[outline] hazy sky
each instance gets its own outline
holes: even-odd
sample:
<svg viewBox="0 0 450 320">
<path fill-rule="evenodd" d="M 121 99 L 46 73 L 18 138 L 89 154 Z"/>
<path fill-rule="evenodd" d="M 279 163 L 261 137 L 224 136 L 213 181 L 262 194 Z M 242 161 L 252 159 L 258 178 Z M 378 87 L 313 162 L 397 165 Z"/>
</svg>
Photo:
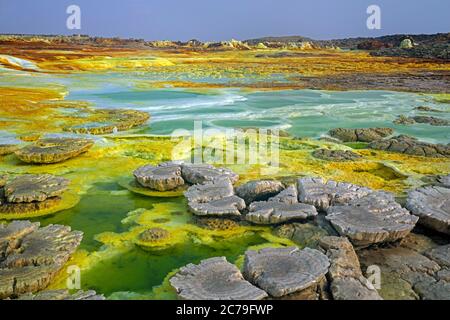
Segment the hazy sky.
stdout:
<svg viewBox="0 0 450 320">
<path fill-rule="evenodd" d="M 325 39 L 360 36 L 375 36 L 399 33 L 425 33 L 450 32 L 450 0 L 444 0 L 126 0 L 0 0 L 0 33 L 55 34 L 70 34 L 77 33 L 101 36 L 116 36 L 130 38 L 184 40 L 195 38 L 203 41 L 222 40 L 234 38 L 241 40 L 264 36 L 301 35 L 317 39 Z M 366 8 L 373 3 L 381 7 L 382 19 L 381 30 L 368 30 L 366 26 Z M 81 31 L 67 30 L 66 25 L 66 8 L 73 4 L 81 7 Z"/>
</svg>

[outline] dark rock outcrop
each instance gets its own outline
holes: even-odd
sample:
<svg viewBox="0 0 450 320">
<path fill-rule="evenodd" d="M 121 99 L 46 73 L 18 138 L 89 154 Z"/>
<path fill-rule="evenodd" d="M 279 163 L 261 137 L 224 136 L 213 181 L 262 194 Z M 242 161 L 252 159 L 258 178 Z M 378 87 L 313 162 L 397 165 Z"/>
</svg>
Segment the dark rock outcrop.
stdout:
<svg viewBox="0 0 450 320">
<path fill-rule="evenodd" d="M 386 151 L 404 153 L 404 154 L 420 156 L 433 157 L 450 157 L 450 146 L 446 145 L 438 144 L 433 144 L 420 141 L 415 138 L 408 136 L 404 135 L 400 135 L 389 139 L 376 141 L 370 144 L 369 143 L 369 148 Z"/>
<path fill-rule="evenodd" d="M 389 128 L 369 128 L 353 129 L 341 128 L 337 128 L 329 131 L 329 135 L 334 138 L 336 138 L 344 142 L 371 142 L 376 141 L 389 136 L 393 134 L 393 129 Z"/>
</svg>

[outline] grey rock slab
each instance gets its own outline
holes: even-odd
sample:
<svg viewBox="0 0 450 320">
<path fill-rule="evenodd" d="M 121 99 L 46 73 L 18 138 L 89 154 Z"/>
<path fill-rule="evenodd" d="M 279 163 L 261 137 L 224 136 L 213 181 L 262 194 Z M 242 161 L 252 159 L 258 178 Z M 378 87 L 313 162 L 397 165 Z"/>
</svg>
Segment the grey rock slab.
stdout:
<svg viewBox="0 0 450 320">
<path fill-rule="evenodd" d="M 329 270 L 328 277 L 331 282 L 330 289 L 335 300 L 380 300 L 381 298 L 376 290 L 362 274 L 358 257 L 352 245 L 346 237 L 340 237 L 329 236 L 323 238 L 319 241 L 319 245 L 325 250 L 331 264 Z"/>
<path fill-rule="evenodd" d="M 50 198 L 62 195 L 69 185 L 69 180 L 48 174 L 37 175 L 29 174 L 21 175 L 6 183 L 4 187 L 4 194 L 8 202 L 16 203 L 40 201 L 43 201 Z"/>
<path fill-rule="evenodd" d="M 188 188 L 188 189 L 184 194 L 188 202 L 206 203 L 209 202 L 227 197 L 234 196 L 234 189 L 232 184 L 229 179 L 222 179 L 220 180 L 216 180 L 202 184 L 194 185 Z"/>
<path fill-rule="evenodd" d="M 351 240 L 353 244 L 360 246 L 386 242 L 392 242 L 406 237 L 414 227 L 418 219 L 394 201 L 392 195 L 382 192 L 375 192 L 363 198 L 352 200 L 346 205 L 341 205 L 333 206 L 327 209 L 327 218 L 340 235 L 347 236 Z"/>
<path fill-rule="evenodd" d="M 301 250 L 296 247 L 288 247 L 284 248 L 265 248 L 257 251 L 249 250 L 245 253 L 244 268 L 244 277 L 252 283 L 256 285 L 274 297 L 280 297 L 306 289 L 319 283 L 328 271 L 329 263 L 327 256 L 317 250 L 308 248 Z"/>
<path fill-rule="evenodd" d="M 360 198 L 374 191 L 368 188 L 343 182 L 338 182 L 331 180 L 326 181 L 326 179 L 314 177 L 307 177 L 298 179 L 298 186 L 299 202 L 310 204 L 315 206 L 320 210 L 325 210 L 332 205 L 348 203 L 350 200 Z"/>
<path fill-rule="evenodd" d="M 202 260 L 198 265 L 190 264 L 181 268 L 169 281 L 172 287 L 176 290 L 179 297 L 188 300 L 260 300 L 267 297 L 267 293 L 245 280 L 237 267 L 227 261 L 225 257 L 215 257 L 210 259 Z"/>
<path fill-rule="evenodd" d="M 450 234 L 450 189 L 436 186 L 428 186 L 416 189 L 409 192 L 406 204 L 406 208 L 411 211 L 411 213 L 419 217 L 419 223 L 433 230 L 447 234 Z"/>
<path fill-rule="evenodd" d="M 244 184 L 236 188 L 236 194 L 245 200 L 246 204 L 250 204 L 252 202 L 256 201 L 265 200 L 276 195 L 281 192 L 285 188 L 281 182 L 273 180 L 258 180 L 256 181 L 251 181 Z"/>
<path fill-rule="evenodd" d="M 245 219 L 257 224 L 274 224 L 281 223 L 293 220 L 304 220 L 317 215 L 317 211 L 315 207 L 311 205 L 300 203 L 295 203 L 291 204 L 287 203 L 271 201 L 265 201 L 261 202 L 252 202 L 249 207 L 249 212 L 245 215 Z"/>
<path fill-rule="evenodd" d="M 225 168 L 217 168 L 211 165 L 207 164 L 182 164 L 182 175 L 186 182 L 193 184 L 201 184 L 206 182 L 224 178 L 228 178 L 233 184 L 237 182 L 240 177 L 235 173 L 229 169 Z"/>
<path fill-rule="evenodd" d="M 277 202 L 281 203 L 290 204 L 298 203 L 298 195 L 297 188 L 294 186 L 289 186 L 287 188 L 271 198 L 268 199 L 268 202 Z"/>
<path fill-rule="evenodd" d="M 133 173 L 138 183 L 144 187 L 159 191 L 167 191 L 175 189 L 180 186 L 184 185 L 184 181 L 181 175 L 181 166 L 177 165 L 168 165 L 156 166 L 149 165 L 143 166 L 135 170 Z"/>
<path fill-rule="evenodd" d="M 203 216 L 227 216 L 225 215 L 240 216 L 241 214 L 241 210 L 245 209 L 246 206 L 244 200 L 234 195 L 228 196 L 221 199 L 213 200 L 209 202 L 204 203 L 198 202 L 189 202 L 188 205 L 190 211 L 196 215 Z"/>
</svg>

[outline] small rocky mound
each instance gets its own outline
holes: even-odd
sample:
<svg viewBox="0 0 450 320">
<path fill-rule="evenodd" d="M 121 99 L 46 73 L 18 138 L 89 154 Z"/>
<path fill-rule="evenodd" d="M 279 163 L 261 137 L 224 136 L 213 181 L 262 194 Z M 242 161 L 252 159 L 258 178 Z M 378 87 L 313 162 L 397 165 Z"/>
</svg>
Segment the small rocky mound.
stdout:
<svg viewBox="0 0 450 320">
<path fill-rule="evenodd" d="M 166 191 L 173 190 L 180 186 L 184 185 L 185 181 L 183 179 L 181 175 L 181 166 L 177 165 L 168 165 L 158 166 L 146 165 L 139 168 L 134 171 L 133 174 L 140 185 L 154 190 L 161 191 Z"/>
<path fill-rule="evenodd" d="M 234 265 L 228 262 L 225 257 L 216 257 L 200 261 L 199 265 L 189 264 L 182 268 L 169 280 L 171 285 L 176 291 L 178 295 L 181 299 L 192 300 L 261 300 L 268 296 L 264 291 L 254 286 L 244 279 L 238 268 Z"/>
<path fill-rule="evenodd" d="M 407 236 L 414 227 L 418 219 L 396 203 L 393 195 L 385 192 L 372 192 L 365 196 L 348 201 L 346 204 L 332 206 L 327 209 L 327 218 L 340 235 L 346 236 L 356 245 L 363 246 L 377 243 L 390 242 L 394 242 Z"/>
<path fill-rule="evenodd" d="M 316 158 L 329 161 L 353 161 L 363 158 L 358 154 L 357 154 L 349 150 L 336 150 L 322 149 L 318 149 L 313 152 L 312 155 Z"/>
<path fill-rule="evenodd" d="M 49 290 L 47 291 L 43 291 L 33 294 L 30 293 L 19 296 L 18 300 L 57 300 L 55 301 L 64 300 L 105 300 L 105 296 L 98 294 L 94 290 L 84 291 L 81 290 L 73 294 L 72 294 L 67 290 Z"/>
<path fill-rule="evenodd" d="M 245 253 L 244 268 L 244 277 L 274 297 L 280 297 L 300 291 L 304 290 L 319 283 L 328 271 L 329 263 L 328 258 L 318 250 L 307 248 L 300 250 L 296 247 L 288 247 L 284 248 L 267 248 L 256 251 L 250 250 Z"/>
<path fill-rule="evenodd" d="M 371 142 L 376 141 L 389 136 L 393 134 L 393 129 L 389 128 L 365 128 L 355 129 L 341 128 L 337 128 L 329 131 L 329 135 L 334 138 L 336 138 L 344 142 Z"/>
<path fill-rule="evenodd" d="M 430 116 L 415 116 L 411 118 L 417 123 L 422 123 L 429 124 L 433 126 L 449 126 L 450 124 L 450 123 L 448 120 Z"/>
<path fill-rule="evenodd" d="M 426 186 L 409 192 L 408 195 L 406 206 L 411 213 L 419 217 L 419 223 L 433 230 L 447 234 L 450 234 L 450 189 L 448 188 L 436 186 Z"/>
<path fill-rule="evenodd" d="M 63 128 L 64 131 L 80 134 L 91 134 L 96 135 L 109 134 L 118 131 L 124 131 L 142 125 L 147 122 L 150 117 L 149 113 L 136 110 L 122 109 L 97 109 L 84 116 L 92 119 L 94 121 L 75 126 Z"/>
<path fill-rule="evenodd" d="M 139 236 L 139 240 L 145 242 L 154 242 L 163 240 L 167 239 L 170 235 L 170 233 L 166 230 L 162 228 L 152 228 L 142 232 Z"/>
<path fill-rule="evenodd" d="M 401 125 L 411 125 L 416 123 L 414 119 L 411 118 L 404 115 L 399 115 L 393 122 L 394 124 Z"/>
<path fill-rule="evenodd" d="M 14 221 L 6 225 L 0 225 L 0 299 L 15 298 L 23 294 L 32 293 L 45 289 L 75 251 L 82 239 L 82 232 L 76 231 L 71 231 L 70 227 L 58 225 L 50 225 L 39 229 L 39 223 L 32 223 L 28 221 Z"/>
<path fill-rule="evenodd" d="M 386 151 L 403 153 L 411 155 L 433 157 L 450 157 L 450 146 L 446 145 L 438 144 L 433 144 L 420 141 L 413 137 L 408 136 L 404 135 L 399 136 L 384 140 L 376 141 L 370 144 L 369 143 L 369 148 Z"/>
<path fill-rule="evenodd" d="M 15 144 L 0 144 L 0 156 L 8 155 L 9 154 L 13 153 L 19 149 L 19 145 Z"/>
<path fill-rule="evenodd" d="M 285 188 L 281 182 L 273 180 L 259 180 L 257 181 L 251 181 L 244 184 L 236 188 L 236 193 L 240 198 L 244 199 L 246 204 L 250 204 L 251 202 L 258 201 L 263 201 L 281 192 Z"/>
<path fill-rule="evenodd" d="M 93 141 L 88 139 L 74 138 L 50 138 L 39 140 L 32 145 L 27 146 L 15 152 L 16 156 L 22 161 L 27 163 L 42 164 L 50 164 L 64 161 L 77 156 L 89 150 L 93 145 Z"/>
<path fill-rule="evenodd" d="M 331 284 L 330 289 L 334 300 L 382 300 L 377 291 L 369 281 L 362 274 L 358 257 L 351 243 L 344 237 L 338 237 L 328 236 L 321 239 L 319 244 L 326 252 L 331 264 L 327 276 Z"/>
<path fill-rule="evenodd" d="M 0 181 L 0 213 L 2 217 L 8 219 L 8 215 L 14 216 L 32 214 L 40 211 L 57 207 L 61 202 L 61 196 L 67 189 L 69 182 L 67 179 L 46 174 L 42 175 L 26 175 L 18 176 L 10 181 Z"/>
<path fill-rule="evenodd" d="M 214 166 L 207 164 L 182 164 L 182 175 L 186 182 L 193 184 L 200 184 L 204 183 L 208 181 L 212 181 L 217 179 L 228 178 L 233 184 L 237 182 L 240 177 L 232 171 L 226 168 L 215 168 Z"/>
<path fill-rule="evenodd" d="M 315 207 L 311 205 L 300 203 L 298 201 L 297 191 L 294 186 L 290 186 L 275 196 L 265 201 L 252 202 L 249 206 L 249 212 L 245 215 L 245 219 L 256 224 L 276 224 L 286 222 L 292 220 L 304 220 L 310 217 L 316 216 L 317 212 Z"/>
<path fill-rule="evenodd" d="M 429 124 L 433 126 L 449 126 L 450 124 L 449 120 L 434 117 L 430 116 L 416 116 L 412 118 L 414 119 L 414 121 L 418 123 L 425 123 Z"/>
<path fill-rule="evenodd" d="M 228 219 L 216 218 L 199 218 L 194 221 L 198 224 L 198 225 L 206 229 L 222 231 L 235 229 L 235 228 L 239 227 L 239 223 L 233 220 Z"/>
<path fill-rule="evenodd" d="M 371 189 L 343 182 L 336 182 L 332 180 L 327 181 L 322 178 L 306 177 L 298 180 L 298 184 L 299 202 L 305 203 L 313 205 L 320 210 L 326 210 L 329 206 L 333 205 L 346 203 L 351 200 L 360 198 L 372 192 Z"/>
</svg>

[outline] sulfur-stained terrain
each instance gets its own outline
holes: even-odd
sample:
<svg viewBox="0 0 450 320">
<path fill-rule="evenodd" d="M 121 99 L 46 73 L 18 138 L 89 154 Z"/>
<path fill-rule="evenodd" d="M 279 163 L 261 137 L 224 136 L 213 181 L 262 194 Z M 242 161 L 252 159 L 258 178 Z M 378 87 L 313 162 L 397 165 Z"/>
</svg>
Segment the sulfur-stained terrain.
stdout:
<svg viewBox="0 0 450 320">
<path fill-rule="evenodd" d="M 81 268 L 81 289 L 94 291 L 112 299 L 173 299 L 177 296 L 168 279 L 186 264 L 224 255 L 228 261 L 243 267 L 245 250 L 269 247 L 310 246 L 310 240 L 337 233 L 329 224 L 325 225 L 319 216 L 299 227 L 296 222 L 273 226 L 255 224 L 237 219 L 200 218 L 191 213 L 183 193 L 187 187 L 161 192 L 144 188 L 134 181 L 133 171 L 144 165 L 155 165 L 172 160 L 187 160 L 197 154 L 210 155 L 208 163 L 230 169 L 240 176 L 237 187 L 249 181 L 264 179 L 277 180 L 288 186 L 303 177 L 321 177 L 393 193 L 398 203 L 405 206 L 408 190 L 436 183 L 437 178 L 450 174 L 450 64 L 448 60 L 377 56 L 363 50 L 346 50 L 323 46 L 272 46 L 261 44 L 252 45 L 234 41 L 217 45 L 205 45 L 156 42 L 150 44 L 114 39 L 93 40 L 38 37 L 0 36 L 0 189 L 12 179 L 27 174 L 51 174 L 71 181 L 56 207 L 11 213 L 0 209 L 0 221 L 6 224 L 15 219 L 29 219 L 44 226 L 52 224 L 66 225 L 84 233 L 81 245 L 51 282 L 48 289 L 65 289 L 68 267 L 75 265 Z M 258 163 L 223 161 L 228 148 L 223 136 L 226 129 L 239 129 L 246 133 L 244 149 L 253 143 L 262 145 L 262 139 L 274 132 L 281 133 L 276 140 L 267 140 L 278 151 L 279 163 L 265 159 Z M 347 140 L 330 133 L 335 128 L 367 129 L 387 127 L 389 134 L 373 138 L 374 132 L 359 132 Z M 418 227 L 408 237 L 425 237 L 436 246 L 450 243 L 447 235 Z M 62 138 L 92 140 L 84 147 L 53 145 Z M 392 290 L 400 279 L 389 279 L 390 286 L 380 291 L 382 298 L 405 298 Z M 212 129 L 208 138 L 201 141 L 190 135 L 199 124 L 204 132 Z M 286 236 L 282 228 L 303 228 L 303 236 Z M 15 202 L 0 194 L 0 206 L 20 207 Z M 418 140 L 392 140 L 387 144 L 379 141 L 406 134 Z M 408 284 L 404 290 L 408 296 L 416 299 L 422 296 Z M 360 253 L 364 266 L 373 260 L 365 247 Z M 266 129 L 262 136 L 252 129 Z M 215 151 L 211 153 L 211 140 Z"/>
</svg>

